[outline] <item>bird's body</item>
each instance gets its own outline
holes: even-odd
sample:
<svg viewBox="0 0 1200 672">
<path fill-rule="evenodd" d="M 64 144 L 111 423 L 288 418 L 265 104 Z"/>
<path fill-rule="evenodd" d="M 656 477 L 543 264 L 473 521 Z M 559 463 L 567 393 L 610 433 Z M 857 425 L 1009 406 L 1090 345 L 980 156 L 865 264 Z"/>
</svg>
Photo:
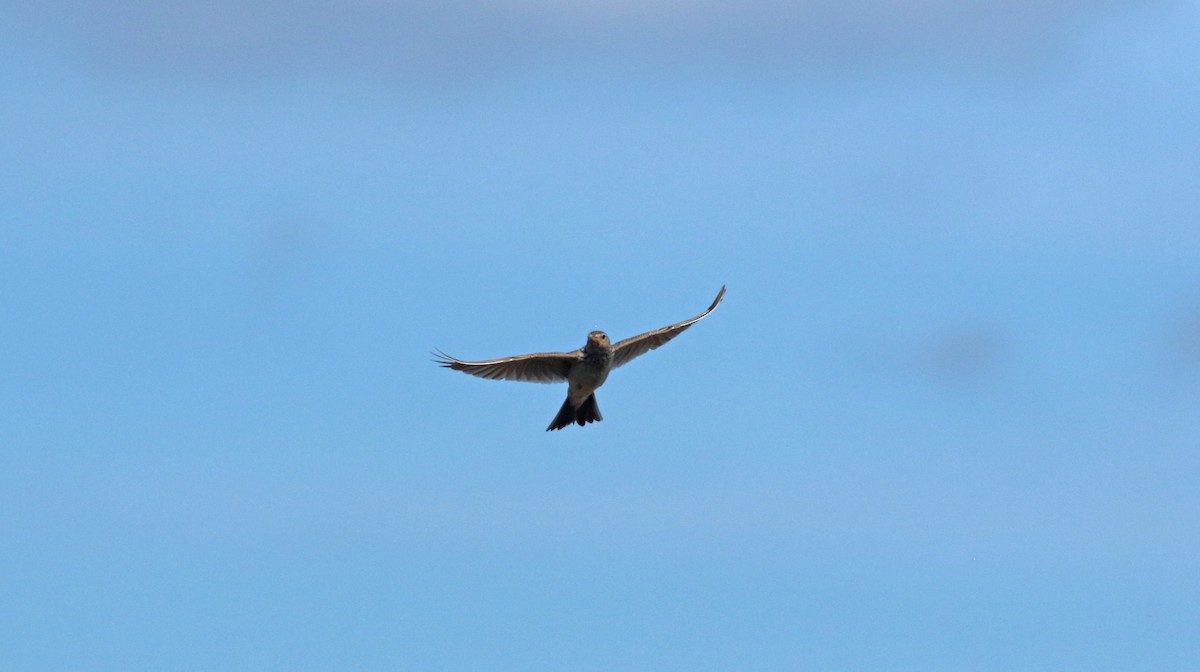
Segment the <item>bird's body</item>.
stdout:
<svg viewBox="0 0 1200 672">
<path fill-rule="evenodd" d="M 604 383 L 611 369 L 613 356 L 613 349 L 606 334 L 594 330 L 589 335 L 587 344 L 581 349 L 581 358 L 570 367 L 567 374 L 569 384 L 568 399 L 577 405 L 589 396 Z"/>
<path fill-rule="evenodd" d="M 605 332 L 595 331 L 590 333 L 584 346 L 577 351 L 560 353 L 538 353 L 513 357 L 473 362 L 459 360 L 439 352 L 437 362 L 444 367 L 491 379 L 549 383 L 563 381 L 568 383 L 568 396 L 547 431 L 562 429 L 573 422 L 582 426 L 590 422 L 602 420 L 594 395 L 595 390 L 604 384 L 611 370 L 624 364 L 636 357 L 662 345 L 713 311 L 723 298 L 726 287 L 722 287 L 715 300 L 705 312 L 694 318 L 612 344 Z"/>
<path fill-rule="evenodd" d="M 602 420 L 594 395 L 595 390 L 604 384 L 611 369 L 613 356 L 613 349 L 606 334 L 598 331 L 594 331 L 589 334 L 587 343 L 580 351 L 580 358 L 571 364 L 567 372 L 568 392 L 567 398 L 549 427 L 548 431 L 562 428 L 574 422 L 582 426 L 587 423 Z"/>
</svg>

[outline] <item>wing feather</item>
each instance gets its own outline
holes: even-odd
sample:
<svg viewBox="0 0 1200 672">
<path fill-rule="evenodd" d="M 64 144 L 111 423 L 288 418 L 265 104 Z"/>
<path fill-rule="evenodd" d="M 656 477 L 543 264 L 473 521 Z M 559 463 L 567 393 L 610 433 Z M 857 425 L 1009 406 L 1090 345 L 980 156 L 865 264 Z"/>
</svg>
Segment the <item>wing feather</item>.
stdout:
<svg viewBox="0 0 1200 672">
<path fill-rule="evenodd" d="M 614 345 L 613 354 L 612 368 L 616 368 L 651 350 L 656 349 L 677 336 L 698 321 L 710 314 L 722 300 L 726 286 L 722 286 L 718 294 L 708 309 L 699 315 L 690 319 L 672 325 L 623 340 Z"/>
<path fill-rule="evenodd" d="M 480 361 L 464 361 L 450 356 L 439 350 L 433 353 L 436 357 L 434 361 L 443 367 L 488 379 L 544 383 L 550 383 L 566 381 L 568 372 L 572 364 L 580 358 L 580 353 L 536 353 L 511 357 Z"/>
</svg>

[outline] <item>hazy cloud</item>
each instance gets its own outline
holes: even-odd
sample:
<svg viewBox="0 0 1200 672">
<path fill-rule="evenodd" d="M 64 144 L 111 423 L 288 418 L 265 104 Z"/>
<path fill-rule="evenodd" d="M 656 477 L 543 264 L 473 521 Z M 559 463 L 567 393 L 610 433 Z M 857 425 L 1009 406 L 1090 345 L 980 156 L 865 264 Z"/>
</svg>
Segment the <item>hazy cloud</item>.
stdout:
<svg viewBox="0 0 1200 672">
<path fill-rule="evenodd" d="M 986 324 L 974 324 L 945 330 L 935 335 L 928 344 L 923 362 L 928 370 L 942 380 L 958 382 L 979 381 L 1010 363 L 1010 345 L 1006 336 L 1001 329 Z"/>
<path fill-rule="evenodd" d="M 1181 306 L 1169 317 L 1167 328 L 1167 344 L 1172 368 L 1183 373 L 1194 374 L 1200 370 L 1200 298 Z"/>
<path fill-rule="evenodd" d="M 1023 61 L 1052 47 L 1065 27 L 1089 13 L 1133 4 L 1125 0 L 1017 0 L 1005 3 L 965 2 L 954 0 L 813 0 L 802 2 L 712 0 L 686 3 L 663 0 L 564 3 L 553 0 L 444 1 L 320 0 L 301 3 L 267 0 L 192 2 L 135 0 L 121 3 L 48 0 L 40 3 L 1 3 L 6 14 L 22 16 L 41 28 L 63 33 L 88 56 L 105 64 L 162 74 L 228 78 L 249 78 L 322 70 L 375 79 L 448 82 L 597 62 L 642 67 L 726 68 L 789 72 L 908 59 L 929 60 L 947 64 L 980 63 L 994 66 Z"/>
</svg>

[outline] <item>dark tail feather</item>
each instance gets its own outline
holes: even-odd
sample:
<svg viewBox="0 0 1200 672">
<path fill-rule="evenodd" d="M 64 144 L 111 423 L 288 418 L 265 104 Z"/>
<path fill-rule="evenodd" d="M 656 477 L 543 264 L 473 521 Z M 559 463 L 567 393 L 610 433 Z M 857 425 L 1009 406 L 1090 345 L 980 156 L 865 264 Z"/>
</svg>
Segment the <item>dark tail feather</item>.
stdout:
<svg viewBox="0 0 1200 672">
<path fill-rule="evenodd" d="M 594 421 L 599 421 L 603 419 L 598 407 L 594 394 L 592 394 L 584 401 L 576 412 L 575 421 L 581 426 Z"/>
<path fill-rule="evenodd" d="M 602 420 L 594 395 L 590 395 L 581 405 L 578 409 L 571 405 L 570 399 L 565 400 L 557 415 L 545 431 L 559 430 L 575 422 L 581 426 L 587 423 Z"/>
<path fill-rule="evenodd" d="M 569 425 L 576 420 L 576 409 L 571 404 L 569 397 L 564 402 L 554 419 L 548 427 L 546 431 L 559 430 Z"/>
</svg>

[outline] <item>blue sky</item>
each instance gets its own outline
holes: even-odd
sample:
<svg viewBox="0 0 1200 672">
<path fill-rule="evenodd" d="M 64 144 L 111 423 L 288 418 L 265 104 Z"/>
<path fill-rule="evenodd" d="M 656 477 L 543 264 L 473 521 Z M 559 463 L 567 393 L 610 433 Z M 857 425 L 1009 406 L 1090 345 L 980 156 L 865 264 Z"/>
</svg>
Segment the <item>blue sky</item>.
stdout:
<svg viewBox="0 0 1200 672">
<path fill-rule="evenodd" d="M 1179 670 L 1200 666 L 1200 265 L 1200 13 L 1187 2 L 807 3 L 474 3 L 50 2 L 0 4 L 0 398 L 0 649 L 13 669 Z M 729 295 L 710 319 L 614 374 L 598 395 L 605 422 L 546 434 L 564 389 L 478 380 L 436 368 L 426 355 L 434 346 L 466 359 L 575 348 L 597 327 L 619 339 L 699 313 L 724 283 Z"/>
</svg>

